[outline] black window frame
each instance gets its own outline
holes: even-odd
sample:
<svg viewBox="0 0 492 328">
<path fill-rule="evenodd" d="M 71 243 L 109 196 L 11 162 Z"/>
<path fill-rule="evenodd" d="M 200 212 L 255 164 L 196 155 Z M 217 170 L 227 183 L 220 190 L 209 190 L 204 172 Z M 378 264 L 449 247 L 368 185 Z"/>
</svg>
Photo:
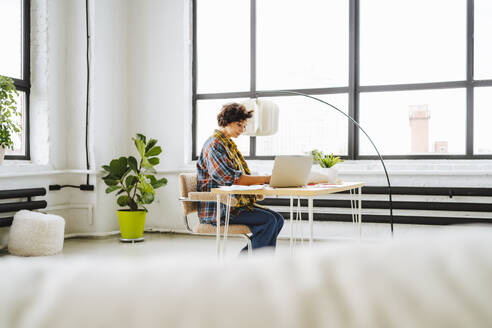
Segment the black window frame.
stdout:
<svg viewBox="0 0 492 328">
<path fill-rule="evenodd" d="M 359 122 L 359 99 L 361 93 L 421 90 L 432 90 L 461 88 L 466 90 L 466 147 L 465 154 L 453 155 L 384 155 L 384 159 L 492 159 L 492 154 L 474 154 L 474 90 L 478 87 L 492 86 L 492 79 L 474 80 L 474 44 L 473 40 L 474 30 L 474 0 L 467 0 L 466 21 L 466 80 L 424 83 L 377 85 L 360 85 L 359 80 L 360 71 L 359 67 L 360 35 L 359 25 L 360 19 L 360 0 L 349 0 L 349 81 L 347 87 L 338 87 L 311 89 L 297 89 L 289 90 L 315 96 L 329 94 L 348 94 L 348 113 L 355 121 Z M 193 15 L 192 24 L 192 36 L 193 40 L 192 63 L 192 161 L 197 159 L 196 145 L 197 129 L 197 100 L 214 99 L 255 98 L 259 92 L 264 96 L 272 97 L 279 96 L 294 96 L 272 90 L 256 90 L 256 0 L 250 0 L 251 13 L 250 20 L 251 27 L 250 40 L 250 90 L 242 92 L 212 93 L 197 94 L 197 51 L 196 32 L 197 12 L 196 7 L 198 0 L 192 0 Z M 351 160 L 372 160 L 379 158 L 375 155 L 359 155 L 359 130 L 354 128 L 354 124 L 348 124 L 348 154 L 340 157 Z M 256 156 L 256 137 L 250 137 L 250 155 L 245 157 L 246 159 L 261 160 L 272 160 L 275 156 Z"/>
<path fill-rule="evenodd" d="M 25 143 L 24 147 L 25 151 L 24 155 L 6 155 L 4 160 L 30 160 L 30 116 L 30 90 L 31 86 L 30 77 L 31 74 L 30 67 L 30 0 L 22 0 L 22 74 L 22 79 L 13 78 L 11 77 L 17 90 L 25 93 L 25 104 L 24 112 L 25 118 L 23 128 L 23 132 L 25 135 Z"/>
</svg>

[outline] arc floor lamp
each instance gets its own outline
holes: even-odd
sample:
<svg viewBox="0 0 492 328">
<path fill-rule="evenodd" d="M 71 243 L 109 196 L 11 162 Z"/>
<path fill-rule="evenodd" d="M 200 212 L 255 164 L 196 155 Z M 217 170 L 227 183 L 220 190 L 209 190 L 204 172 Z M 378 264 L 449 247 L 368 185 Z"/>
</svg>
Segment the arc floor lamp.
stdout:
<svg viewBox="0 0 492 328">
<path fill-rule="evenodd" d="M 376 152 L 383 167 L 385 173 L 388 186 L 389 201 L 391 232 L 392 237 L 394 232 L 393 223 L 394 225 L 393 212 L 392 199 L 391 186 L 389 176 L 383 159 L 379 151 L 376 146 L 372 140 L 366 132 L 353 118 L 342 111 L 333 105 L 325 101 L 310 95 L 295 91 L 283 90 L 278 91 L 273 91 L 269 92 L 267 91 L 261 92 L 259 91 L 255 92 L 256 97 L 262 96 L 264 97 L 272 94 L 276 94 L 280 93 L 284 94 L 297 95 L 307 97 L 327 105 L 340 113 L 349 119 L 359 130 L 363 132 L 374 148 Z"/>
</svg>

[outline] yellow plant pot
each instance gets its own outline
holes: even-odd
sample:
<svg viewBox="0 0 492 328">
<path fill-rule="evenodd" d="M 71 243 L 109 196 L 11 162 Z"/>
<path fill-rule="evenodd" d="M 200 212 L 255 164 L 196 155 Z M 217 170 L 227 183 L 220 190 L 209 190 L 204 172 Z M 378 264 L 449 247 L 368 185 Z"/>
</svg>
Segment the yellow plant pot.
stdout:
<svg viewBox="0 0 492 328">
<path fill-rule="evenodd" d="M 117 210 L 119 222 L 121 235 L 121 241 L 143 241 L 143 234 L 146 215 L 147 212 L 144 210 L 133 211 L 129 210 Z"/>
</svg>

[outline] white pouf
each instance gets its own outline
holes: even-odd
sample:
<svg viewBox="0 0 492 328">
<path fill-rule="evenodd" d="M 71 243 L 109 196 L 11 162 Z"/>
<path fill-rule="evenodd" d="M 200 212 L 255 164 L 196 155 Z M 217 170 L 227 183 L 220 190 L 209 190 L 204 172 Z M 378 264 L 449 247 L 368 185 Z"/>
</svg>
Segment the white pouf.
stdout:
<svg viewBox="0 0 492 328">
<path fill-rule="evenodd" d="M 61 216 L 45 214 L 26 210 L 21 210 L 15 214 L 9 234 L 8 249 L 11 254 L 21 256 L 34 256 L 53 255 L 59 253 L 63 249 L 65 221 Z"/>
</svg>

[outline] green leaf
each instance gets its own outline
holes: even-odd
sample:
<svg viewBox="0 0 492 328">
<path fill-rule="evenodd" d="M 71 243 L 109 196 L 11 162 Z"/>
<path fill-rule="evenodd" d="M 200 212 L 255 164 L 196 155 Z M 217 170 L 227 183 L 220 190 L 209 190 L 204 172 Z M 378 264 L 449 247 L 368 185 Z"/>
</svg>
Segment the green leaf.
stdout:
<svg viewBox="0 0 492 328">
<path fill-rule="evenodd" d="M 105 171 L 110 172 L 111 172 L 111 170 L 110 166 L 106 165 L 103 165 L 102 167 Z"/>
<path fill-rule="evenodd" d="M 160 162 L 160 161 L 158 157 L 151 157 L 153 158 L 149 158 L 148 161 L 150 164 L 154 165 L 154 166 L 159 164 Z"/>
<path fill-rule="evenodd" d="M 134 139 L 135 145 L 141 157 L 144 157 L 145 153 L 145 144 L 142 140 L 138 139 Z"/>
<path fill-rule="evenodd" d="M 109 174 L 102 178 L 103 180 L 107 179 L 114 180 L 118 180 L 118 177 L 115 176 L 111 174 Z"/>
<path fill-rule="evenodd" d="M 153 167 L 153 166 L 149 161 L 148 159 L 144 157 L 141 164 L 143 168 L 148 169 L 154 168 Z"/>
<path fill-rule="evenodd" d="M 145 144 L 146 144 L 146 137 L 142 134 L 136 134 L 136 138 L 140 140 Z"/>
<path fill-rule="evenodd" d="M 110 193 L 114 191 L 119 189 L 121 187 L 117 186 L 109 186 L 105 191 L 106 193 Z"/>
<path fill-rule="evenodd" d="M 168 182 L 166 178 L 163 178 L 157 181 L 157 182 L 152 184 L 153 188 L 156 189 L 161 187 L 167 184 L 167 182 Z"/>
<path fill-rule="evenodd" d="M 142 202 L 145 204 L 149 204 L 153 202 L 154 200 L 154 194 L 146 192 L 144 192 L 142 196 Z"/>
<path fill-rule="evenodd" d="M 150 193 L 154 195 L 155 193 L 155 191 L 151 184 L 146 184 L 145 188 L 144 189 L 144 193 Z"/>
<path fill-rule="evenodd" d="M 127 158 L 125 157 L 120 157 L 119 159 L 115 159 L 110 162 L 110 169 L 111 174 L 121 179 L 127 170 Z"/>
<path fill-rule="evenodd" d="M 145 177 L 141 177 L 140 179 L 139 177 L 139 183 L 137 187 L 141 192 L 142 194 L 148 192 L 146 193 L 150 193 L 154 194 L 155 192 L 151 184 L 147 183 L 144 178 Z"/>
<path fill-rule="evenodd" d="M 117 201 L 118 205 L 122 207 L 127 206 L 129 202 L 129 197 L 127 195 L 123 195 L 121 196 L 117 199 Z"/>
<path fill-rule="evenodd" d="M 334 156 L 333 153 L 326 155 L 322 152 L 315 149 L 310 152 L 312 153 L 314 162 L 318 163 L 321 167 L 325 168 L 329 168 L 333 166 L 339 162 L 344 162 L 338 156 Z"/>
<path fill-rule="evenodd" d="M 147 178 L 149 179 L 151 184 L 153 184 L 157 182 L 157 178 L 156 180 L 155 176 L 151 175 L 146 175 L 146 179 Z"/>
<path fill-rule="evenodd" d="M 129 191 L 133 188 L 138 181 L 138 178 L 135 176 L 131 175 L 127 177 L 125 181 L 126 186 L 126 190 Z"/>
<path fill-rule="evenodd" d="M 147 157 L 150 157 L 159 155 L 162 151 L 161 147 L 159 146 L 157 146 L 150 149 L 150 150 L 145 153 L 146 158 Z"/>
<path fill-rule="evenodd" d="M 118 180 L 114 180 L 107 178 L 109 179 L 103 179 L 103 181 L 104 181 L 106 185 L 111 186 L 113 186 L 118 185 L 119 181 Z"/>
<path fill-rule="evenodd" d="M 136 157 L 130 156 L 128 159 L 128 164 L 131 169 L 135 172 L 138 173 L 138 164 L 136 159 L 134 158 Z"/>
<path fill-rule="evenodd" d="M 155 170 L 153 166 L 149 166 L 151 167 L 147 167 L 145 173 L 149 174 L 147 173 L 157 174 L 157 171 Z"/>
<path fill-rule="evenodd" d="M 130 172 L 131 172 L 131 170 L 128 166 L 125 172 L 124 172 L 120 179 L 121 180 L 123 180 L 126 175 Z"/>
<path fill-rule="evenodd" d="M 21 117 L 21 113 L 17 109 L 18 106 L 15 95 L 19 95 L 11 78 L 0 75 L 0 146 L 13 150 L 14 146 L 13 141 L 13 136 L 22 130 L 21 120 L 16 119 L 16 117 Z"/>
<path fill-rule="evenodd" d="M 155 139 L 150 139 L 147 145 L 146 146 L 145 151 L 148 152 L 151 148 L 155 146 L 155 145 L 158 141 Z"/>
</svg>

